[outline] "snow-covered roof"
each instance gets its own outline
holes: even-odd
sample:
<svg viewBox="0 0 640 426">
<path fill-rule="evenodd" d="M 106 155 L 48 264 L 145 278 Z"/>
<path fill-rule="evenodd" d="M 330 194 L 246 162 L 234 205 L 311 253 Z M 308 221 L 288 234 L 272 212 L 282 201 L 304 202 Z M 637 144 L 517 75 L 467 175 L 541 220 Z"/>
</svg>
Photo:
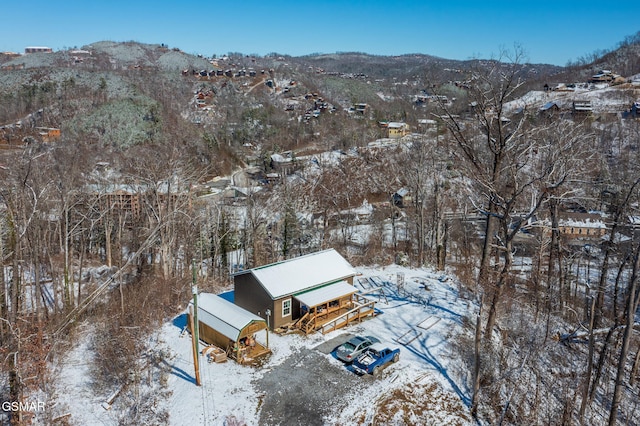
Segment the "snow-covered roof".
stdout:
<svg viewBox="0 0 640 426">
<path fill-rule="evenodd" d="M 245 196 L 249 196 L 250 195 L 261 191 L 263 187 L 259 186 L 253 186 L 245 187 L 235 186 L 231 186 L 231 190 L 232 189 Z"/>
<path fill-rule="evenodd" d="M 365 199 L 362 204 L 362 205 L 354 209 L 351 209 L 355 214 L 363 216 L 367 216 L 372 214 L 374 210 L 372 205 Z"/>
<path fill-rule="evenodd" d="M 342 280 L 355 275 L 355 270 L 335 249 L 328 249 L 303 256 L 237 273 L 236 275 L 251 273 L 266 290 L 274 300 L 287 295 L 291 295 L 322 286 L 326 284 Z"/>
<path fill-rule="evenodd" d="M 388 125 L 389 128 L 402 128 L 407 127 L 407 124 L 403 122 L 389 122 Z"/>
<path fill-rule="evenodd" d="M 541 111 L 545 111 L 550 109 L 554 107 L 558 107 L 559 109 L 559 106 L 556 102 L 552 101 L 544 104 L 540 109 Z"/>
<path fill-rule="evenodd" d="M 572 227 L 592 228 L 601 229 L 606 229 L 606 225 L 602 219 L 599 215 L 583 213 L 573 213 L 570 215 L 563 216 L 559 218 L 559 226 Z"/>
<path fill-rule="evenodd" d="M 402 188 L 397 191 L 396 192 L 397 195 L 401 197 L 408 195 L 409 191 L 409 190 L 405 188 Z"/>
<path fill-rule="evenodd" d="M 329 301 L 336 300 L 342 297 L 358 292 L 359 290 L 345 281 L 339 281 L 339 282 L 325 286 L 299 294 L 295 295 L 295 298 L 299 300 L 303 304 L 309 307 L 313 307 L 325 303 Z"/>
<path fill-rule="evenodd" d="M 250 324 L 254 322 L 264 322 L 266 327 L 266 321 L 262 318 L 228 301 L 217 295 L 209 293 L 202 293 L 198 295 L 198 321 L 204 323 L 220 333 L 234 341 L 237 341 L 242 330 Z M 193 306 L 193 301 L 191 301 L 189 306 Z"/>
</svg>

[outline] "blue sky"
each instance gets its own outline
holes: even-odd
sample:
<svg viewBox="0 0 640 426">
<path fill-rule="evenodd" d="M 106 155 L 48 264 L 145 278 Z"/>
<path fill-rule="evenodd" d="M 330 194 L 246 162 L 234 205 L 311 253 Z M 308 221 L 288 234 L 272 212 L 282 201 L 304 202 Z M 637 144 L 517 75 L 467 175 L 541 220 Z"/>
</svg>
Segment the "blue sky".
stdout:
<svg viewBox="0 0 640 426">
<path fill-rule="evenodd" d="M 598 50 L 613 49 L 625 38 L 640 31 L 640 2 L 564 1 L 528 1 L 374 0 L 287 0 L 257 1 L 251 0 L 199 1 L 79 0 L 52 1 L 32 0 L 27 3 L 11 1 L 0 7 L 3 17 L 0 27 L 0 51 L 23 52 L 25 46 L 48 46 L 56 50 L 77 47 L 103 40 L 166 44 L 186 52 L 207 55 L 237 52 L 262 55 L 274 52 L 293 55 L 354 51 L 383 55 L 422 53 L 453 59 L 497 57 L 500 51 L 520 46 L 526 52 L 528 62 L 562 65 Z"/>
</svg>

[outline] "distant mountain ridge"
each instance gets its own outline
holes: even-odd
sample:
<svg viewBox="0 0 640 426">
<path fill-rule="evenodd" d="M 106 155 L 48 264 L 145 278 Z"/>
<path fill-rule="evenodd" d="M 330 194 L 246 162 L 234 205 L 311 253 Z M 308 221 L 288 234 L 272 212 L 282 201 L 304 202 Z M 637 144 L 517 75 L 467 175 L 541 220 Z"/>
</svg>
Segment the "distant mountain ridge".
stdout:
<svg viewBox="0 0 640 426">
<path fill-rule="evenodd" d="M 602 68 L 626 77 L 640 72 L 640 38 L 628 40 L 617 49 L 590 63 L 562 67 L 546 64 L 510 63 L 484 59 L 454 60 L 422 54 L 385 56 L 354 52 L 292 56 L 276 53 L 260 56 L 237 53 L 209 58 L 186 53 L 178 48 L 165 45 L 130 42 L 99 41 L 82 47 L 47 53 L 36 53 L 18 56 L 0 55 L 0 126 L 13 124 L 37 111 L 45 111 L 33 126 L 61 127 L 63 136 L 94 142 L 119 149 L 150 141 L 188 139 L 195 144 L 205 141 L 212 146 L 238 147 L 247 144 L 263 144 L 268 147 L 313 146 L 321 133 L 324 144 L 331 146 L 349 145 L 366 133 L 373 140 L 379 132 L 375 124 L 379 121 L 404 121 L 413 126 L 420 120 L 433 114 L 435 106 L 415 100 L 439 94 L 455 101 L 458 113 L 466 110 L 466 92 L 476 73 L 497 67 L 518 67 L 517 78 L 526 83 L 513 96 L 522 96 L 530 91 L 556 87 L 560 83 L 586 82 Z M 366 125 L 349 119 L 348 111 L 355 103 L 368 105 L 370 122 Z"/>
</svg>

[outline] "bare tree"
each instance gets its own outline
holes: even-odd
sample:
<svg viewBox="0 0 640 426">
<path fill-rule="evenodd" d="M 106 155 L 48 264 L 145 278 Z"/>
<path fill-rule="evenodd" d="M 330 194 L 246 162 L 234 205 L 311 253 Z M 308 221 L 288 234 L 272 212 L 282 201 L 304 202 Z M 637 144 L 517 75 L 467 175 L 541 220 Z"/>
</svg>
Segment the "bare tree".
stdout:
<svg viewBox="0 0 640 426">
<path fill-rule="evenodd" d="M 470 95 L 472 120 L 466 122 L 444 109 L 444 119 L 457 147 L 457 158 L 462 162 L 462 170 L 477 193 L 469 196 L 476 208 L 485 216 L 484 243 L 478 273 L 478 285 L 490 290 L 489 305 L 484 338 L 489 339 L 496 321 L 497 310 L 504 290 L 510 281 L 513 262 L 513 241 L 520 230 L 532 219 L 547 200 L 559 197 L 572 174 L 572 162 L 567 160 L 577 147 L 583 136 L 579 129 L 567 127 L 560 138 L 549 138 L 550 133 L 558 131 L 557 124 L 550 127 L 532 126 L 532 118 L 525 109 L 519 109 L 509 104 L 524 82 L 519 76 L 522 52 L 517 50 L 511 63 L 507 65 L 497 62 L 485 72 L 475 74 Z M 493 270 L 494 280 L 489 279 Z"/>
<path fill-rule="evenodd" d="M 609 426 L 614 426 L 618 416 L 618 410 L 620 403 L 622 390 L 625 385 L 624 381 L 625 369 L 635 322 L 635 318 L 638 307 L 639 296 L 638 291 L 638 275 L 640 272 L 640 243 L 635 250 L 632 270 L 632 274 L 629 280 L 627 292 L 627 303 L 625 313 L 626 320 L 625 323 L 625 329 L 623 335 L 622 345 L 617 363 L 617 370 L 609 418 L 608 422 Z"/>
<path fill-rule="evenodd" d="M 522 50 L 516 50 L 510 63 L 506 66 L 500 60 L 509 55 L 505 51 L 498 60 L 492 62 L 488 69 L 479 70 L 473 73 L 473 85 L 469 93 L 469 97 L 472 121 L 463 121 L 450 111 L 446 104 L 441 104 L 444 121 L 457 146 L 460 160 L 464 161 L 466 172 L 473 176 L 484 196 L 486 205 L 482 210 L 486 214 L 484 243 L 479 268 L 478 283 L 483 286 L 487 285 L 491 266 L 491 258 L 495 244 L 495 236 L 498 225 L 497 220 L 498 194 L 504 190 L 505 184 L 502 179 L 503 169 L 518 159 L 513 149 L 524 122 L 524 116 L 514 121 L 506 120 L 505 109 L 508 102 L 514 99 L 523 82 L 519 77 L 519 72 L 523 54 Z"/>
</svg>

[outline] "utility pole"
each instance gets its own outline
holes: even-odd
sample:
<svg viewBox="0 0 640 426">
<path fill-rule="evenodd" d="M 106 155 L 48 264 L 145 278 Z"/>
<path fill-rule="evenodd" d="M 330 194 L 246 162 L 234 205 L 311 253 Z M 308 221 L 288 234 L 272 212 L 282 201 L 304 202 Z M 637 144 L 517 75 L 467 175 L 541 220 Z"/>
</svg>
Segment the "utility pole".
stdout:
<svg viewBox="0 0 640 426">
<path fill-rule="evenodd" d="M 265 313 L 267 318 L 267 322 L 266 339 L 266 345 L 268 349 L 269 347 L 269 339 L 270 321 L 271 311 L 270 309 L 266 309 Z"/>
<path fill-rule="evenodd" d="M 190 316 L 191 320 L 192 340 L 192 345 L 194 361 L 195 375 L 196 385 L 199 386 L 201 385 L 199 370 L 199 331 L 197 313 L 198 309 L 197 300 L 197 283 L 196 274 L 195 263 L 196 262 L 192 261 L 193 281 L 192 291 L 193 297 L 193 308 Z"/>
</svg>

